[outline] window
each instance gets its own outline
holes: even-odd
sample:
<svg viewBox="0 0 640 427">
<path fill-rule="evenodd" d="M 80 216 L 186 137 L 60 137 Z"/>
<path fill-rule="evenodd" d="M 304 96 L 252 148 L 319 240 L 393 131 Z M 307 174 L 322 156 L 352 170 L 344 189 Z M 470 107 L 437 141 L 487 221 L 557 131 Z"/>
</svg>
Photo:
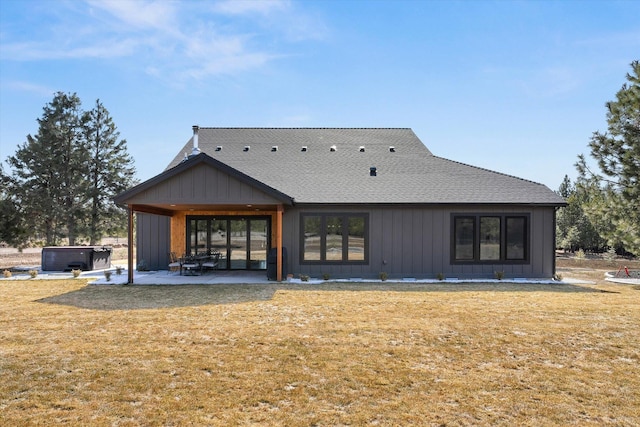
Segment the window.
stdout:
<svg viewBox="0 0 640 427">
<path fill-rule="evenodd" d="M 460 217 L 455 219 L 455 260 L 474 260 L 474 248 L 475 224 L 475 218 L 471 217 Z"/>
<path fill-rule="evenodd" d="M 480 234 L 479 238 L 480 246 L 480 260 L 484 261 L 487 260 L 500 260 L 500 229 L 501 217 L 480 217 Z"/>
<path fill-rule="evenodd" d="M 452 258 L 455 263 L 463 263 L 528 262 L 528 215 L 452 215 Z"/>
<path fill-rule="evenodd" d="M 526 238 L 527 234 L 526 229 L 526 218 L 522 217 L 506 217 L 506 260 L 520 260 L 525 259 L 526 253 L 525 248 L 527 239 Z"/>
<path fill-rule="evenodd" d="M 368 218 L 367 214 L 302 214 L 301 219 L 301 246 L 303 250 L 301 256 L 301 263 L 367 263 L 367 240 Z"/>
</svg>

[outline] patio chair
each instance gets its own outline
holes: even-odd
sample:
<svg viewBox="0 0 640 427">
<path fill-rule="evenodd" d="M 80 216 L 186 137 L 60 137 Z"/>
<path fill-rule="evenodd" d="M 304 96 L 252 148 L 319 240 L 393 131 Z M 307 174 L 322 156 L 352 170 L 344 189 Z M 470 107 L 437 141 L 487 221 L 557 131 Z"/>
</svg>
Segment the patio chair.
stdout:
<svg viewBox="0 0 640 427">
<path fill-rule="evenodd" d="M 180 274 L 181 276 L 184 269 L 186 275 L 195 275 L 196 271 L 201 271 L 201 264 L 197 258 L 197 256 L 189 255 L 180 259 Z"/>
<path fill-rule="evenodd" d="M 170 272 L 172 271 L 176 271 L 181 270 L 181 263 L 180 261 L 174 252 L 170 252 L 169 255 L 169 261 L 168 268 Z"/>
<path fill-rule="evenodd" d="M 210 258 L 201 264 L 202 269 L 209 269 L 213 270 L 217 268 L 220 256 L 220 252 L 216 250 L 212 250 L 210 254 Z"/>
</svg>

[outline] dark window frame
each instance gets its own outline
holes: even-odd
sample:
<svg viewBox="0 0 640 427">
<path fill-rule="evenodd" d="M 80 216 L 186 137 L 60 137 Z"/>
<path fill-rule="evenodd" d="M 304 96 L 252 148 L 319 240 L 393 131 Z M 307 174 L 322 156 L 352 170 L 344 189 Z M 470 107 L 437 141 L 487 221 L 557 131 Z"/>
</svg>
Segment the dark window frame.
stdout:
<svg viewBox="0 0 640 427">
<path fill-rule="evenodd" d="M 531 222 L 529 213 L 488 213 L 451 213 L 450 252 L 450 259 L 452 264 L 463 265 L 473 265 L 478 264 L 482 265 L 499 264 L 530 264 L 531 240 Z M 480 249 L 481 243 L 481 218 L 499 218 L 500 222 L 500 240 L 499 259 L 481 259 Z M 456 241 L 457 237 L 456 232 L 456 219 L 473 219 L 473 255 L 472 259 L 456 259 Z M 507 224 L 509 219 L 524 219 L 524 232 L 522 237 L 524 241 L 523 250 L 524 254 L 523 258 L 509 259 L 507 256 Z"/>
<path fill-rule="evenodd" d="M 369 265 L 369 213 L 335 212 L 306 212 L 300 214 L 300 236 L 299 240 L 300 248 L 300 265 Z M 339 217 L 342 221 L 342 259 L 338 260 L 326 260 L 327 218 L 332 217 L 332 218 Z M 320 217 L 320 260 L 305 260 L 305 217 Z M 364 260 L 349 260 L 349 218 L 362 218 L 364 222 L 363 242 Z"/>
<path fill-rule="evenodd" d="M 247 220 L 247 228 L 251 221 L 260 220 L 265 220 L 267 225 L 267 239 L 266 246 L 268 254 L 271 247 L 272 219 L 271 215 L 208 215 L 186 215 L 185 226 L 185 254 L 194 254 L 198 253 L 198 244 L 196 241 L 196 248 L 191 248 L 191 236 L 192 230 L 191 225 L 191 221 L 205 221 L 207 222 L 205 243 L 207 247 L 206 251 L 200 253 L 209 253 L 210 249 L 210 229 L 211 221 L 218 220 L 225 221 L 227 225 L 226 240 L 226 252 L 220 252 L 226 259 L 226 267 L 219 269 L 230 270 L 265 270 L 261 268 L 251 268 L 250 259 L 250 250 L 247 251 L 246 268 L 232 268 L 229 247 L 230 249 L 231 238 L 228 227 L 231 221 L 236 220 Z M 247 236 L 247 248 L 250 248 L 250 233 Z"/>
</svg>

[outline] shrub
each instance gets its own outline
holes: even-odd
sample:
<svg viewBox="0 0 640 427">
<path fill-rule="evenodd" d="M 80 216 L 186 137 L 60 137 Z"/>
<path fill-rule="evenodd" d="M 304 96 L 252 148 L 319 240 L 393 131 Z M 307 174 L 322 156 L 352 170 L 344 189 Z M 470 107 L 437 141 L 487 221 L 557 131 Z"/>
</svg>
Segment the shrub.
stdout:
<svg viewBox="0 0 640 427">
<path fill-rule="evenodd" d="M 3 272 L 3 276 L 6 278 L 8 278 L 12 277 L 12 272 L 9 270 L 5 269 Z"/>
<path fill-rule="evenodd" d="M 612 263 L 616 260 L 616 256 L 617 256 L 615 249 L 612 247 L 610 247 L 604 255 L 604 259 L 609 262 Z"/>
<path fill-rule="evenodd" d="M 137 265 L 137 270 L 141 272 L 146 271 L 148 271 L 148 266 L 145 260 L 143 258 Z"/>
<path fill-rule="evenodd" d="M 380 272 L 379 275 L 379 279 L 382 281 L 386 281 L 388 278 L 388 274 L 385 272 Z"/>
<path fill-rule="evenodd" d="M 116 266 L 116 273 L 117 275 L 121 275 L 123 270 L 124 269 L 120 266 Z"/>
<path fill-rule="evenodd" d="M 82 271 L 83 270 L 78 269 L 74 269 L 70 272 L 72 272 L 74 278 L 75 278 L 79 277 Z"/>
<path fill-rule="evenodd" d="M 104 274 L 107 281 L 110 281 L 111 280 L 111 276 L 112 272 L 110 271 L 105 271 Z"/>
<path fill-rule="evenodd" d="M 308 282 L 310 278 L 310 276 L 302 274 L 299 275 L 300 280 L 304 282 Z"/>
<path fill-rule="evenodd" d="M 28 272 L 31 277 L 32 278 L 33 278 L 37 277 L 38 273 L 38 271 L 36 270 L 29 270 Z"/>
<path fill-rule="evenodd" d="M 581 260 L 585 259 L 586 257 L 586 255 L 583 249 L 581 247 L 575 254 L 576 259 Z"/>
<path fill-rule="evenodd" d="M 495 271 L 494 273 L 494 277 L 498 280 L 502 280 L 504 277 L 504 271 Z"/>
<path fill-rule="evenodd" d="M 436 280 L 442 281 L 446 278 L 445 277 L 443 273 L 438 273 L 436 277 L 438 279 Z"/>
<path fill-rule="evenodd" d="M 330 274 L 326 273 L 323 273 L 322 277 L 324 278 L 322 279 L 326 281 L 330 279 Z"/>
</svg>

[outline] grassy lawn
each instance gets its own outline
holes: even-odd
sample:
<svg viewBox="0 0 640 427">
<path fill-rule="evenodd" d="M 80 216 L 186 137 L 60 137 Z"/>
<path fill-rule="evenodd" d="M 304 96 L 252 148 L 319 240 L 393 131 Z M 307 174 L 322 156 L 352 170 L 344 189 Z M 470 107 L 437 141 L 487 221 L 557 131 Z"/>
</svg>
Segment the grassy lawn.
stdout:
<svg viewBox="0 0 640 427">
<path fill-rule="evenodd" d="M 254 425 L 640 425 L 640 290 L 628 285 L 599 284 L 590 286 L 550 285 L 314 285 L 164 286 L 86 286 L 83 280 L 0 281 L 0 425 Z"/>
</svg>

